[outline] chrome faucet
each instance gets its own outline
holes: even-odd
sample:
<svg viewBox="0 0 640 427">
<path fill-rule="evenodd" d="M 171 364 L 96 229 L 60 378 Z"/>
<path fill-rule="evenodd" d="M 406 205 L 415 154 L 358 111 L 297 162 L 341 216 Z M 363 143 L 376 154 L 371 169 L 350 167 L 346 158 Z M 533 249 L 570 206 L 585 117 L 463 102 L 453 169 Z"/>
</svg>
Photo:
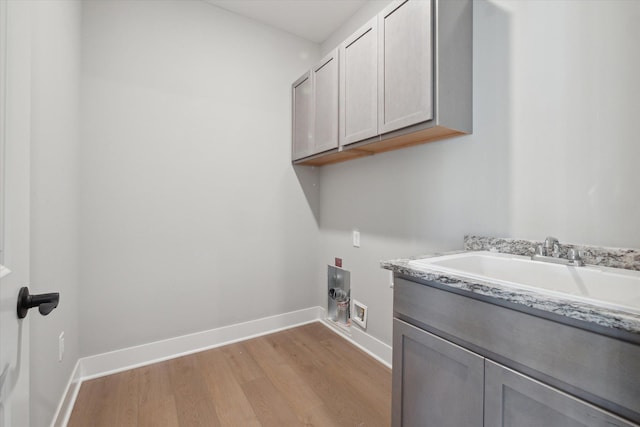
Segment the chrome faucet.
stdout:
<svg viewBox="0 0 640 427">
<path fill-rule="evenodd" d="M 530 258 L 535 261 L 549 262 L 554 263 L 572 266 L 583 266 L 584 263 L 580 255 L 579 251 L 574 248 L 569 248 L 566 259 L 560 257 L 560 244 L 557 238 L 553 237 L 547 237 L 543 244 L 537 245 Z"/>
</svg>

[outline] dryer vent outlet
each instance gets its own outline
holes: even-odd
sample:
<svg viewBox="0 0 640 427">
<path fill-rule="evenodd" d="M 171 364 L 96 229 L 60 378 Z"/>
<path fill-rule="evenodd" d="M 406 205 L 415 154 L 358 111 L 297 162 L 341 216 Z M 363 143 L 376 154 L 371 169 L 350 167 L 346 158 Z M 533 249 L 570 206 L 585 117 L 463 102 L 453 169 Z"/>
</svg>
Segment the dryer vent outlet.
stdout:
<svg viewBox="0 0 640 427">
<path fill-rule="evenodd" d="M 352 315 L 351 320 L 365 330 L 367 326 L 367 322 L 368 310 L 367 306 L 354 299 L 352 301 L 353 307 L 351 311 Z"/>
</svg>

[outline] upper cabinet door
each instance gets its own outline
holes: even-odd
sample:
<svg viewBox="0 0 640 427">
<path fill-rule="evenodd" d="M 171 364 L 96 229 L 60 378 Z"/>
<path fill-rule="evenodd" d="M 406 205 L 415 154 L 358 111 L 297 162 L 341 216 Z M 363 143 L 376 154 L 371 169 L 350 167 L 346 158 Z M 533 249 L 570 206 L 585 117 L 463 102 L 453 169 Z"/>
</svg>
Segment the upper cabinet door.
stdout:
<svg viewBox="0 0 640 427">
<path fill-rule="evenodd" d="M 405 0 L 395 2 L 379 14 L 379 97 L 378 104 L 379 130 L 381 134 L 433 119 L 433 55 L 432 0 Z"/>
<path fill-rule="evenodd" d="M 313 145 L 312 154 L 320 153 L 338 147 L 338 60 L 337 49 L 321 61 L 317 66 L 312 69 L 313 93 Z"/>
<path fill-rule="evenodd" d="M 313 142 L 312 123 L 312 98 L 313 92 L 311 76 L 309 71 L 292 84 L 292 103 L 293 107 L 292 130 L 293 141 L 292 148 L 292 159 L 295 160 L 310 156 Z"/>
<path fill-rule="evenodd" d="M 378 135 L 377 101 L 378 79 L 377 19 L 375 18 L 346 40 L 339 48 L 340 60 L 340 144 L 344 145 L 370 138 Z"/>
</svg>

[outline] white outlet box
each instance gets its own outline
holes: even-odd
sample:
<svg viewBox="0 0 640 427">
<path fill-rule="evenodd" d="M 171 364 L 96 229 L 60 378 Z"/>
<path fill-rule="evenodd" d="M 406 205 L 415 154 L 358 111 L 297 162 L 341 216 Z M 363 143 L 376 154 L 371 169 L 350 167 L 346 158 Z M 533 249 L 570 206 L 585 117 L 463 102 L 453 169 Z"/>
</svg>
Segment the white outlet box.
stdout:
<svg viewBox="0 0 640 427">
<path fill-rule="evenodd" d="M 60 333 L 59 338 L 59 362 L 61 362 L 63 360 L 64 354 L 64 331 Z"/>
<path fill-rule="evenodd" d="M 360 247 L 360 232 L 357 230 L 353 230 L 352 241 L 353 239 L 353 246 L 356 247 Z"/>
<path fill-rule="evenodd" d="M 351 319 L 352 321 L 357 324 L 365 330 L 367 325 L 367 320 L 368 310 L 367 306 L 352 298 L 352 302 Z"/>
</svg>

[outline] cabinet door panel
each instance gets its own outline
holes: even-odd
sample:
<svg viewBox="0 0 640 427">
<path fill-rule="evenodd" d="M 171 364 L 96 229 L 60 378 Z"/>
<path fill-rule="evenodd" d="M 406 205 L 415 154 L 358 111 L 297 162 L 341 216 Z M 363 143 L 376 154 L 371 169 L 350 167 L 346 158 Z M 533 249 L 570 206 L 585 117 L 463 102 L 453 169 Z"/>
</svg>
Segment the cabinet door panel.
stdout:
<svg viewBox="0 0 640 427">
<path fill-rule="evenodd" d="M 310 155 L 313 141 L 312 128 L 312 83 L 310 73 L 306 73 L 292 85 L 293 109 L 292 132 L 293 136 L 292 153 L 293 161 Z"/>
<path fill-rule="evenodd" d="M 483 389 L 484 359 L 476 354 L 394 318 L 394 329 L 392 425 L 396 427 L 420 426 L 425 427 L 481 427 L 483 419 Z"/>
<path fill-rule="evenodd" d="M 433 53 L 431 0 L 409 0 L 394 3 L 379 15 L 379 114 L 379 132 L 384 133 L 425 121 L 433 118 Z"/>
<path fill-rule="evenodd" d="M 537 427 L 542 426 L 565 427 L 628 427 L 637 426 L 576 398 L 562 392 L 489 360 L 485 360 L 485 427 Z"/>
<path fill-rule="evenodd" d="M 378 79 L 377 68 L 378 64 L 377 55 L 377 19 L 375 18 L 344 42 L 340 47 L 340 143 L 344 145 L 373 137 L 378 135 L 377 103 L 378 99 L 377 89 Z"/>
<path fill-rule="evenodd" d="M 313 69 L 313 83 L 314 87 L 313 94 L 314 101 L 313 124 L 313 144 L 312 155 L 338 147 L 338 62 L 337 51 L 335 51 L 322 60 L 318 66 Z"/>
</svg>

